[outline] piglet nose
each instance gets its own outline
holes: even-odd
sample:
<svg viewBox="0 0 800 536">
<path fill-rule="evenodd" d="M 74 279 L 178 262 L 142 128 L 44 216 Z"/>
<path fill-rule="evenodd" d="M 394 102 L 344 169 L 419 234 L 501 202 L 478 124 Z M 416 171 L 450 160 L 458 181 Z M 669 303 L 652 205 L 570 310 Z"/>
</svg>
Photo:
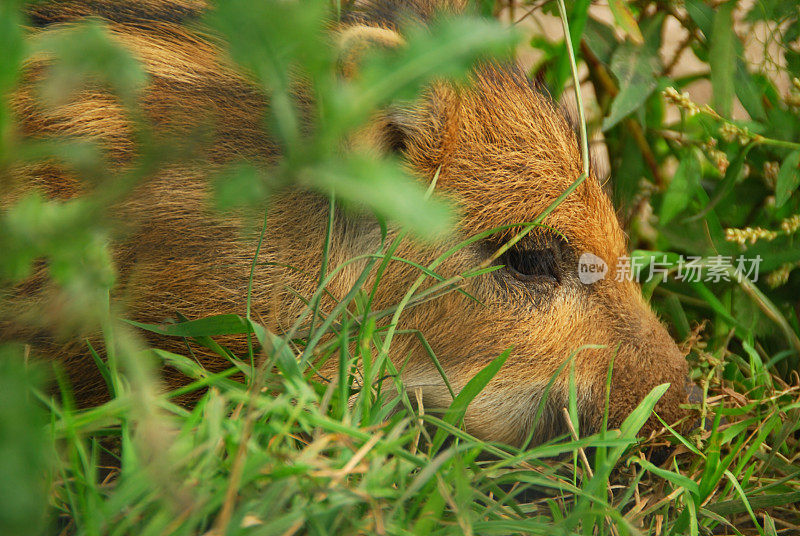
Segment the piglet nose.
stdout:
<svg viewBox="0 0 800 536">
<path fill-rule="evenodd" d="M 688 395 L 688 402 L 691 404 L 698 404 L 702 403 L 703 397 L 703 391 L 697 384 L 692 381 L 690 377 L 687 377 L 685 387 L 686 391 Z"/>
<path fill-rule="evenodd" d="M 704 393 L 702 388 L 701 388 L 688 377 L 687 378 L 685 388 L 688 395 L 688 404 L 698 405 L 703 402 Z M 706 432 L 710 432 L 712 430 L 714 419 L 713 418 L 707 418 L 703 423 L 699 417 L 695 422 L 694 420 L 694 428 L 698 428 L 702 427 Z M 725 417 L 721 417 L 719 421 L 719 425 L 726 425 L 728 422 Z"/>
</svg>

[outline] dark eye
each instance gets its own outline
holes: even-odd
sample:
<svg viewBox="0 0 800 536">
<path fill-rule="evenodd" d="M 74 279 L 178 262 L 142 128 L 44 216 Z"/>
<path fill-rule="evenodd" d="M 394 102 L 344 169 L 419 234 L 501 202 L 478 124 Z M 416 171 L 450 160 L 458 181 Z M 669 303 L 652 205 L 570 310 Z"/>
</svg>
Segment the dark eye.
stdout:
<svg viewBox="0 0 800 536">
<path fill-rule="evenodd" d="M 557 256 L 551 247 L 537 249 L 510 248 L 499 260 L 514 277 L 521 281 L 532 282 L 536 281 L 558 283 L 561 279 Z"/>
</svg>

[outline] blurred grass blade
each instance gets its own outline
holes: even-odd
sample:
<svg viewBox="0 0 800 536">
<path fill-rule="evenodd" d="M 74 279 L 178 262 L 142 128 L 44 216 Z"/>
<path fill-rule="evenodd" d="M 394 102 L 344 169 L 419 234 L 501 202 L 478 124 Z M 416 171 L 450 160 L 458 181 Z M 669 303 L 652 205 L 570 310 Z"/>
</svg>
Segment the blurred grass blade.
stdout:
<svg viewBox="0 0 800 536">
<path fill-rule="evenodd" d="M 519 39 L 517 33 L 501 27 L 497 22 L 484 19 L 464 17 L 443 17 L 428 28 L 417 26 L 410 28 L 407 34 L 407 45 L 398 51 L 365 63 L 362 68 L 361 76 L 365 82 L 365 98 L 372 98 L 376 105 L 387 103 L 389 99 L 414 98 L 421 86 L 435 79 L 463 77 L 470 74 L 469 69 L 477 60 L 491 56 L 509 57 Z"/>
<path fill-rule="evenodd" d="M 713 89 L 713 101 L 715 110 L 725 117 L 731 117 L 733 95 L 734 97 L 734 76 L 736 65 L 736 50 L 735 45 L 736 37 L 734 31 L 732 12 L 738 2 L 731 0 L 715 8 L 709 53 L 710 77 Z"/>
<path fill-rule="evenodd" d="M 664 195 L 661 207 L 660 222 L 666 224 L 687 207 L 691 201 L 694 193 L 700 185 L 701 171 L 701 164 L 697 152 L 691 148 L 684 152 L 677 169 Z"/>
<path fill-rule="evenodd" d="M 9 535 L 38 534 L 44 528 L 46 520 L 47 495 L 49 463 L 48 438 L 44 435 L 45 423 L 42 413 L 32 394 L 41 378 L 33 369 L 25 364 L 22 348 L 8 345 L 0 345 L 0 454 L 0 534 Z"/>
<path fill-rule="evenodd" d="M 108 84 L 129 108 L 135 109 L 137 97 L 147 81 L 147 75 L 142 66 L 133 55 L 114 38 L 113 34 L 105 24 L 94 19 L 53 32 L 43 33 L 34 40 L 32 46 L 34 54 L 54 58 L 49 67 L 47 76 L 41 86 L 42 95 L 47 103 L 55 105 L 64 105 L 80 91 L 88 89 L 94 83 Z"/>
<path fill-rule="evenodd" d="M 750 143 L 740 150 L 725 172 L 723 180 L 717 187 L 715 191 L 714 196 L 698 213 L 686 219 L 685 223 L 704 219 L 716 206 L 730 194 L 741 177 L 747 157 L 754 144 Z M 698 178 L 702 177 L 698 169 Z"/>
<path fill-rule="evenodd" d="M 609 0 L 608 4 L 615 21 L 635 45 L 642 44 L 644 39 L 635 18 L 630 9 L 626 0 Z"/>
<path fill-rule="evenodd" d="M 777 179 L 775 190 L 776 195 L 775 200 L 776 207 L 779 208 L 783 206 L 797 190 L 800 185 L 800 150 L 796 150 L 791 153 L 783 162 L 780 168 Z"/>
<path fill-rule="evenodd" d="M 426 199 L 425 190 L 422 183 L 406 174 L 400 166 L 363 155 L 352 155 L 345 159 L 327 162 L 314 169 L 309 179 L 310 184 L 324 192 L 330 191 L 334 192 L 338 200 L 356 207 L 365 206 L 407 228 L 418 236 L 427 240 L 432 240 L 443 235 L 450 227 L 453 221 L 453 216 L 448 205 L 443 201 Z"/>
<path fill-rule="evenodd" d="M 25 52 L 26 45 L 23 39 L 22 24 L 18 2 L 14 0 L 5 0 L 0 5 L 0 48 L 3 52 L 0 56 L 0 163 L 4 162 L 6 158 L 13 156 L 5 154 L 10 142 L 11 117 L 7 95 L 15 85 L 20 75 L 20 68 Z"/>
<path fill-rule="evenodd" d="M 602 127 L 604 131 L 608 131 L 627 116 L 641 107 L 657 86 L 656 74 L 660 65 L 657 47 L 653 47 L 648 44 L 636 45 L 632 43 L 622 43 L 614 53 L 610 68 L 619 81 L 619 92 L 614 99 L 608 116 L 604 119 Z"/>
</svg>

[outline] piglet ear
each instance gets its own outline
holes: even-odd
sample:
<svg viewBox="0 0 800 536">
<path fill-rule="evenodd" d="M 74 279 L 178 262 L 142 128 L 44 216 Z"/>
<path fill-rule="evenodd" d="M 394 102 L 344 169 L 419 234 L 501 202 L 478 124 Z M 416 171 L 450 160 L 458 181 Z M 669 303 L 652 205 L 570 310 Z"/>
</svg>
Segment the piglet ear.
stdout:
<svg viewBox="0 0 800 536">
<path fill-rule="evenodd" d="M 392 49 L 403 45 L 405 41 L 397 31 L 385 28 L 360 24 L 344 27 L 336 36 L 336 41 L 339 52 L 339 63 L 341 75 L 347 78 L 353 78 L 357 73 L 357 68 L 366 52 L 377 49 Z"/>
<path fill-rule="evenodd" d="M 416 119 L 414 111 L 410 106 L 404 106 L 396 105 L 390 107 L 385 113 L 381 121 L 381 144 L 385 151 L 396 153 L 402 153 L 408 148 L 408 140 L 415 136 L 416 126 Z"/>
<path fill-rule="evenodd" d="M 358 69 L 365 55 L 371 51 L 396 49 L 405 45 L 405 40 L 396 30 L 367 24 L 355 24 L 343 27 L 336 36 L 336 44 L 338 48 L 339 66 L 340 75 L 350 80 L 358 76 Z M 413 113 L 409 106 L 397 105 L 390 105 L 379 114 L 365 132 L 372 146 L 386 152 L 402 152 L 406 147 L 406 142 L 412 130 Z"/>
<path fill-rule="evenodd" d="M 427 145 L 423 149 L 431 155 L 440 153 L 441 147 L 436 138 L 444 135 L 445 116 L 453 115 L 452 107 L 458 102 L 457 93 L 449 84 L 442 82 L 433 82 L 417 99 L 392 103 L 375 116 L 370 125 L 363 133 L 370 146 L 384 152 L 405 153 L 413 139 L 416 144 L 423 142 Z M 344 25 L 334 36 L 338 52 L 340 75 L 347 79 L 355 79 L 366 54 L 378 50 L 390 51 L 407 45 L 404 37 L 394 29 L 378 25 L 355 23 L 351 25 Z"/>
</svg>

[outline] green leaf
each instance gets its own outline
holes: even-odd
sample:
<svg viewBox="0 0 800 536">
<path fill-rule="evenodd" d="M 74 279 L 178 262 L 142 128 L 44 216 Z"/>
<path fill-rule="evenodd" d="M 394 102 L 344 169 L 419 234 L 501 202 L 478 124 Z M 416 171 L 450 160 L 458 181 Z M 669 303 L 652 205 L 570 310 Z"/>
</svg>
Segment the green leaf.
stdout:
<svg viewBox="0 0 800 536">
<path fill-rule="evenodd" d="M 40 534 L 48 518 L 47 511 L 48 493 L 50 486 L 47 475 L 49 462 L 54 456 L 53 448 L 41 410 L 33 395 L 33 389 L 38 389 L 41 379 L 27 362 L 27 358 L 21 346 L 0 345 L 0 454 L 0 534 Z"/>
<path fill-rule="evenodd" d="M 711 33 L 712 25 L 713 23 L 714 11 L 707 3 L 702 0 L 685 0 L 684 3 L 686 9 L 693 22 L 697 25 L 701 32 L 707 36 Z"/>
<path fill-rule="evenodd" d="M 717 8 L 713 20 L 712 33 L 710 39 L 709 61 L 710 67 L 710 77 L 713 89 L 713 103 L 717 112 L 726 117 L 730 117 L 734 92 L 734 76 L 736 65 L 736 37 L 733 27 L 732 12 L 736 4 L 736 0 L 728 2 Z"/>
<path fill-rule="evenodd" d="M 699 495 L 699 487 L 697 483 L 688 477 L 659 467 L 644 459 L 643 459 L 634 456 L 633 461 L 648 471 L 672 483 L 689 491 L 693 496 L 698 497 Z"/>
<path fill-rule="evenodd" d="M 758 521 L 751 505 L 745 493 L 737 479 L 730 471 L 726 470 L 724 474 L 739 495 L 753 523 L 759 530 L 759 532 L 763 534 L 758 523 Z"/>
<path fill-rule="evenodd" d="M 589 16 L 584 31 L 583 38 L 590 49 L 599 60 L 606 64 L 610 63 L 612 56 L 618 45 L 617 39 L 613 29 L 607 25 Z"/>
<path fill-rule="evenodd" d="M 258 168 L 248 163 L 241 162 L 233 165 L 223 171 L 212 183 L 214 190 L 214 200 L 217 208 L 224 211 L 237 207 L 264 206 L 270 192 L 265 174 Z"/>
<path fill-rule="evenodd" d="M 770 515 L 766 513 L 763 513 L 764 525 L 764 531 L 766 536 L 778 536 L 777 528 L 774 521 Z"/>
<path fill-rule="evenodd" d="M 434 22 L 430 27 L 412 26 L 405 31 L 405 45 L 394 48 L 376 48 L 365 53 L 358 70 L 358 76 L 337 88 L 327 99 L 322 109 L 320 140 L 323 146 L 331 146 L 332 142 L 369 119 L 377 108 L 401 101 L 415 99 L 431 81 L 445 79 L 456 80 L 463 79 L 471 73 L 476 61 L 492 56 L 507 58 L 511 56 L 520 36 L 515 32 L 510 32 L 497 22 L 479 18 L 460 17 L 442 19 Z"/>
<path fill-rule="evenodd" d="M 783 162 L 780 168 L 777 179 L 775 191 L 776 195 L 776 207 L 779 208 L 784 205 L 800 185 L 800 150 L 796 150 L 789 155 Z"/>
<path fill-rule="evenodd" d="M 186 377 L 193 379 L 201 379 L 208 376 L 209 372 L 196 361 L 185 356 L 156 348 L 151 351 L 168 366 L 177 370 Z"/>
<path fill-rule="evenodd" d="M 471 379 L 467 383 L 461 390 L 443 417 L 444 421 L 454 425 L 461 421 L 466 412 L 468 406 L 473 400 L 485 387 L 497 373 L 506 361 L 513 349 L 509 348 L 502 353 L 491 362 Z"/>
<path fill-rule="evenodd" d="M 800 491 L 794 491 L 792 492 L 771 494 L 755 495 L 751 495 L 747 497 L 750 507 L 754 509 L 764 509 L 795 504 L 800 501 Z M 747 504 L 740 498 L 737 499 L 712 503 L 706 506 L 707 509 L 720 515 L 727 516 L 741 513 L 747 511 Z"/>
<path fill-rule="evenodd" d="M 287 379 L 293 382 L 295 388 L 305 391 L 309 390 L 308 384 L 302 381 L 302 373 L 299 365 L 297 356 L 291 351 L 291 348 L 287 341 L 277 336 L 259 324 L 251 321 L 250 325 L 263 349 L 268 353 L 275 353 L 276 363 L 278 367 Z"/>
<path fill-rule="evenodd" d="M 253 75 L 270 96 L 269 121 L 272 134 L 282 143 L 287 154 L 302 149 L 304 145 L 300 142 L 301 120 L 297 104 L 291 94 L 291 86 L 298 74 L 305 75 L 316 81 L 324 74 L 329 74 L 335 61 L 334 49 L 328 41 L 325 30 L 327 3 L 323 0 L 308 0 L 301 3 L 270 0 L 253 3 L 249 0 L 222 0 L 206 16 L 206 23 L 224 37 L 224 44 L 231 57 Z"/>
<path fill-rule="evenodd" d="M 363 80 L 364 98 L 376 104 L 383 104 L 392 99 L 415 98 L 420 88 L 434 79 L 449 78 L 462 78 L 470 73 L 475 62 L 490 55 L 505 57 L 510 57 L 519 38 L 517 32 L 510 32 L 495 21 L 478 18 L 460 17 L 437 20 L 430 28 L 415 26 L 408 31 L 406 37 L 407 45 L 398 50 L 379 50 L 363 66 L 360 76 Z"/>
<path fill-rule="evenodd" d="M 634 44 L 640 44 L 644 42 L 643 37 L 635 18 L 631 12 L 626 0 L 609 0 L 609 7 L 616 23 L 626 34 Z"/>
<path fill-rule="evenodd" d="M 24 44 L 21 25 L 20 8 L 17 1 L 6 0 L 0 6 L 0 49 L 3 53 L 0 57 L 0 94 L 9 90 L 15 82 L 19 74 L 18 69 L 23 56 Z"/>
<path fill-rule="evenodd" d="M 449 424 L 456 425 L 463 419 L 469 405 L 474 399 L 485 387 L 497 373 L 506 361 L 514 348 L 509 348 L 503 352 L 467 382 L 456 397 L 442 418 L 443 421 Z M 445 436 L 445 431 L 440 428 L 437 432 L 433 444 L 433 452 L 437 451 Z"/>
<path fill-rule="evenodd" d="M 20 72 L 20 65 L 23 59 L 25 46 L 23 40 L 18 2 L 5 0 L 0 5 L 0 56 L 0 159 L 4 157 L 6 139 L 5 132 L 9 125 L 10 114 L 7 105 L 6 94 L 14 87 Z"/>
<path fill-rule="evenodd" d="M 407 500 L 412 497 L 422 489 L 425 484 L 439 472 L 442 467 L 455 453 L 453 449 L 448 449 L 443 452 L 439 453 L 430 463 L 416 474 L 414 478 L 396 502 L 396 508 L 402 505 Z"/>
<path fill-rule="evenodd" d="M 702 219 L 707 219 L 715 207 L 732 192 L 744 169 L 744 165 L 748 154 L 754 146 L 752 143 L 744 147 L 730 164 L 727 169 L 724 178 L 714 192 L 714 197 L 696 214 L 687 219 L 687 221 L 696 221 Z"/>
<path fill-rule="evenodd" d="M 766 113 L 762 101 L 763 91 L 748 70 L 746 65 L 741 59 L 737 59 L 735 76 L 735 91 L 740 102 L 752 119 L 762 121 L 766 120 Z"/>
<path fill-rule="evenodd" d="M 639 185 L 642 178 L 646 176 L 646 167 L 644 159 L 631 133 L 624 129 L 617 129 L 620 135 L 617 142 L 618 146 L 617 152 L 619 156 L 615 161 L 614 180 L 611 181 L 614 191 L 615 206 L 628 207 L 634 206 L 632 200 L 640 191 Z"/>
<path fill-rule="evenodd" d="M 158 325 L 141 323 L 126 319 L 127 323 L 144 330 L 163 335 L 181 337 L 193 337 L 246 334 L 252 332 L 248 325 L 246 320 L 237 315 L 231 314 L 223 314 L 190 321 L 172 324 L 162 324 Z"/>
<path fill-rule="evenodd" d="M 657 50 L 645 45 L 635 45 L 627 42 L 621 44 L 613 55 L 611 66 L 612 71 L 619 81 L 620 89 L 612 104 L 609 115 L 603 122 L 603 130 L 607 131 L 628 115 L 641 107 L 657 86 L 656 76 L 660 66 L 660 62 Z"/>
<path fill-rule="evenodd" d="M 333 49 L 325 37 L 327 2 L 320 0 L 308 0 L 301 4 L 276 0 L 268 0 L 254 3 L 249 0 L 221 0 L 206 16 L 207 23 L 224 36 L 226 45 L 233 59 L 253 73 L 265 87 L 280 91 L 288 91 L 292 74 L 290 67 L 303 64 L 315 71 L 324 69 L 333 62 Z"/>
<path fill-rule="evenodd" d="M 147 75 L 142 66 L 127 48 L 115 41 L 106 25 L 96 20 L 92 20 L 78 25 L 43 34 L 33 41 L 35 53 L 53 57 L 53 61 L 48 68 L 48 75 L 40 86 L 42 95 L 46 102 L 56 105 L 64 104 L 79 91 L 85 89 L 89 83 L 109 84 L 128 107 L 134 107 L 136 98 L 147 82 Z"/>
<path fill-rule="evenodd" d="M 38 193 L 34 192 L 21 199 L 0 216 L 0 275 L 17 281 L 29 276 L 36 258 L 47 258 L 50 277 L 76 299 L 70 303 L 77 307 L 69 314 L 78 314 L 80 308 L 84 313 L 92 314 L 94 307 L 106 302 L 108 289 L 113 285 L 115 277 L 108 238 L 95 219 L 96 209 L 84 198 L 65 201 L 46 200 Z"/>
<path fill-rule="evenodd" d="M 786 62 L 786 68 L 789 73 L 800 73 L 800 54 L 799 52 L 789 49 L 784 52 L 784 58 Z"/>
<path fill-rule="evenodd" d="M 421 182 L 407 174 L 400 166 L 390 161 L 376 159 L 366 155 L 353 154 L 349 156 L 326 162 L 308 173 L 307 180 L 309 185 L 326 193 L 333 192 L 338 200 L 357 206 L 367 207 L 378 215 L 386 217 L 403 226 L 424 239 L 431 239 L 442 236 L 450 227 L 452 222 L 452 214 L 447 203 L 443 201 L 426 198 L 426 191 Z"/>
<path fill-rule="evenodd" d="M 696 151 L 690 149 L 684 153 L 678 168 L 666 191 L 661 205 L 660 220 L 662 225 L 666 224 L 687 207 L 700 183 L 701 173 L 701 164 Z"/>
<path fill-rule="evenodd" d="M 761 0 L 753 3 L 745 18 L 747 22 L 768 21 L 776 21 L 797 16 L 797 3 L 783 0 Z M 793 39 L 787 39 L 787 43 Z"/>
<path fill-rule="evenodd" d="M 644 398 L 640 403 L 626 418 L 620 426 L 621 438 L 634 438 L 641 428 L 646 422 L 652 413 L 657 403 L 671 385 L 666 383 L 654 387 Z"/>
</svg>

